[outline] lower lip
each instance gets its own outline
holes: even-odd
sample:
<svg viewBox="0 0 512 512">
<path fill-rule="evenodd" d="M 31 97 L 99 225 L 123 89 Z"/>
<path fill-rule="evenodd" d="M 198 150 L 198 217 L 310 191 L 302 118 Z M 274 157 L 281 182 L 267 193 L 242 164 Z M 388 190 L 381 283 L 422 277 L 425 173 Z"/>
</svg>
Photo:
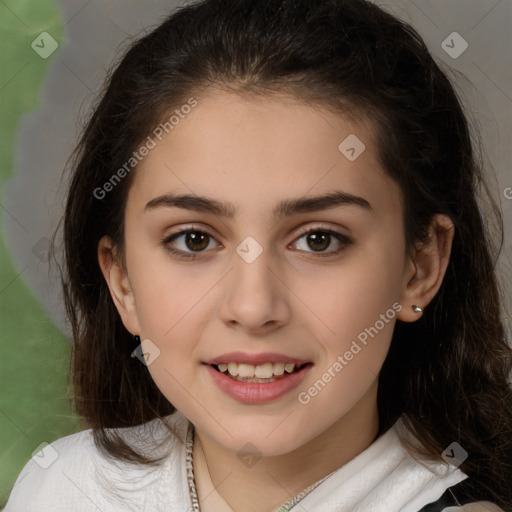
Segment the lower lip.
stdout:
<svg viewBox="0 0 512 512">
<path fill-rule="evenodd" d="M 280 398 L 288 393 L 303 381 L 313 364 L 309 363 L 298 371 L 291 374 L 287 374 L 283 378 L 267 383 L 257 383 L 251 382 L 245 383 L 231 378 L 216 370 L 213 366 L 206 364 L 207 370 L 216 384 L 225 394 L 238 401 L 249 404 L 266 403 Z"/>
</svg>

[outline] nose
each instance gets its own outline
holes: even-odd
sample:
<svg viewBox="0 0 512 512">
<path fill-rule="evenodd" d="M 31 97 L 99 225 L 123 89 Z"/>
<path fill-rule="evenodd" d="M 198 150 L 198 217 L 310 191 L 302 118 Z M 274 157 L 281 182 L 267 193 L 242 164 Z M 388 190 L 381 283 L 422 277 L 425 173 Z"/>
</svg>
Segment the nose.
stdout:
<svg viewBox="0 0 512 512">
<path fill-rule="evenodd" d="M 268 252 L 264 250 L 254 261 L 248 262 L 237 254 L 234 255 L 234 268 L 225 284 L 225 291 L 220 309 L 220 315 L 222 320 L 228 327 L 249 332 L 253 334 L 264 334 L 279 328 L 289 322 L 291 312 L 290 307 L 290 291 L 287 287 L 285 276 L 277 263 L 271 261 Z"/>
</svg>

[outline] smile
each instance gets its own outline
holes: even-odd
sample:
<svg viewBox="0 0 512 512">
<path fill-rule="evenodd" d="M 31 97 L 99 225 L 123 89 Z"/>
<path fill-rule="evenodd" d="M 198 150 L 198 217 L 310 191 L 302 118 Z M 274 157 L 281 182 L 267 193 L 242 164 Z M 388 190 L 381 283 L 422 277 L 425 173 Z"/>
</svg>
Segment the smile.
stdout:
<svg viewBox="0 0 512 512">
<path fill-rule="evenodd" d="M 294 389 L 303 381 L 313 364 L 309 363 L 298 365 L 291 363 L 265 363 L 261 365 L 240 364 L 234 363 L 222 363 L 218 365 L 210 364 L 205 364 L 206 369 L 214 382 L 223 393 L 236 400 L 248 404 L 265 403 L 279 399 Z"/>
</svg>

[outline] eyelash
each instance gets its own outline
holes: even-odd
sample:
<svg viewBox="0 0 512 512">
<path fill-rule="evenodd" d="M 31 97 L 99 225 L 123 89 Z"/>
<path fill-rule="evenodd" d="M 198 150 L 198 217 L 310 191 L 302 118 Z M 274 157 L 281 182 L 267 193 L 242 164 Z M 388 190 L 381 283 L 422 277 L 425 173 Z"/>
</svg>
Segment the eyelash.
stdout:
<svg viewBox="0 0 512 512">
<path fill-rule="evenodd" d="M 303 251 L 306 252 L 310 252 L 319 257 L 331 257 L 336 255 L 354 242 L 349 237 L 331 229 L 319 227 L 315 227 L 313 228 L 306 228 L 301 231 L 293 243 L 295 243 L 302 238 L 312 233 L 321 233 L 330 235 L 339 241 L 341 245 L 338 249 L 326 252 Z M 204 234 L 214 240 L 216 239 L 205 230 L 197 228 L 191 227 L 172 234 L 162 240 L 163 247 L 172 254 L 181 258 L 193 261 L 201 257 L 205 250 L 196 252 L 188 252 L 173 248 L 169 244 L 179 237 L 192 233 L 197 233 Z"/>
</svg>

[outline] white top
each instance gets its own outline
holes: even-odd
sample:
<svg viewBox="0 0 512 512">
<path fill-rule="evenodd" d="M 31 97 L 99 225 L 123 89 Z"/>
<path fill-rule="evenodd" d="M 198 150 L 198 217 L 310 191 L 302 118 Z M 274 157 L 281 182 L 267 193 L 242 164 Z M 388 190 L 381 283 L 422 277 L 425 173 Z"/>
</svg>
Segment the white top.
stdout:
<svg viewBox="0 0 512 512">
<path fill-rule="evenodd" d="M 130 464 L 110 459 L 103 455 L 94 444 L 91 430 L 86 430 L 60 439 L 50 444 L 28 462 L 18 477 L 4 512 L 57 512 L 61 511 L 86 512 L 110 512 L 143 511 L 148 512 L 193 511 L 187 479 L 186 450 L 187 434 L 192 425 L 179 411 L 165 419 L 172 433 L 158 419 L 143 425 L 119 430 L 129 443 L 148 455 L 165 455 L 163 462 L 157 467 Z M 355 458 L 334 472 L 312 491 L 293 509 L 317 512 L 417 512 L 425 505 L 438 499 L 446 489 L 467 478 L 464 473 L 446 464 L 420 463 L 411 457 L 400 441 L 397 433 L 403 426 L 399 419 L 395 425 Z M 459 507 L 449 507 L 446 512 L 467 510 Z"/>
</svg>

